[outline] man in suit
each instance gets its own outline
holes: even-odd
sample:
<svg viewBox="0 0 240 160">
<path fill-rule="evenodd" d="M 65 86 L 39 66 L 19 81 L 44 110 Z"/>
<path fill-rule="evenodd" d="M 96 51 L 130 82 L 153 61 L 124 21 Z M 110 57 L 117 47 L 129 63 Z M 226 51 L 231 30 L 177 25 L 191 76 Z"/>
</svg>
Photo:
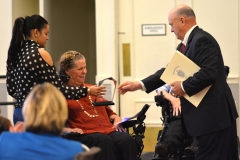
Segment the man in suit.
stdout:
<svg viewBox="0 0 240 160">
<path fill-rule="evenodd" d="M 177 38 L 183 42 L 178 45 L 177 49 L 199 66 L 201 69 L 192 76 L 181 82 L 177 81 L 170 84 L 172 87 L 172 92 L 180 97 L 181 101 L 181 106 L 183 126 L 185 126 L 187 131 L 192 137 L 196 137 L 197 141 L 198 149 L 196 157 L 196 160 L 220 160 L 218 159 L 227 160 L 238 160 L 238 144 L 236 126 L 236 119 L 238 115 L 233 97 L 230 89 L 226 81 L 226 75 L 224 69 L 224 64 L 220 48 L 216 40 L 208 33 L 197 26 L 196 19 L 194 12 L 189 6 L 181 4 L 175 7 L 169 12 L 168 18 L 169 24 L 171 27 L 171 32 L 174 32 Z M 163 85 L 163 81 L 159 79 L 165 68 L 163 68 L 141 81 L 125 82 L 118 87 L 119 93 L 124 94 L 129 91 L 133 91 L 141 89 L 149 93 L 155 89 Z M 211 84 L 211 87 L 197 108 L 185 99 L 182 96 L 187 93 L 189 97 L 194 95 Z M 187 47 L 183 47 L 184 44 Z"/>
</svg>

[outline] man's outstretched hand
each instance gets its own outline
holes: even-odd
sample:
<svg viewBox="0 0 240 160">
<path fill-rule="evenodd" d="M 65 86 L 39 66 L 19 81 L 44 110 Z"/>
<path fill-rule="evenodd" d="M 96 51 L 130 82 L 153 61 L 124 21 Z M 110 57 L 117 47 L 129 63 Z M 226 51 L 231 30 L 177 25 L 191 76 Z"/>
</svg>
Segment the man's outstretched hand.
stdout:
<svg viewBox="0 0 240 160">
<path fill-rule="evenodd" d="M 118 92 L 122 95 L 124 95 L 126 92 L 131 91 L 135 91 L 143 88 L 142 87 L 142 86 L 140 82 L 138 81 L 127 81 L 123 83 L 118 86 Z"/>
</svg>

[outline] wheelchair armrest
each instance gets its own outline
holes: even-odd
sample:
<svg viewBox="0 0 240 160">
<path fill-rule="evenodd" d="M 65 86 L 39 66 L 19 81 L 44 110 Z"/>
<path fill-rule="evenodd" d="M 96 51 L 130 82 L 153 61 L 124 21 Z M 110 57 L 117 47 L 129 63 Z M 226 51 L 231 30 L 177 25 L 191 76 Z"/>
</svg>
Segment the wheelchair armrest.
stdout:
<svg viewBox="0 0 240 160">
<path fill-rule="evenodd" d="M 137 120 L 132 120 L 128 121 L 122 123 L 123 128 L 128 128 L 132 127 L 137 124 L 139 124 L 139 121 Z"/>
<path fill-rule="evenodd" d="M 64 138 L 69 139 L 73 139 L 77 137 L 81 136 L 81 134 L 76 132 L 64 132 L 61 136 Z"/>
<path fill-rule="evenodd" d="M 84 144 L 89 147 L 90 147 L 94 146 L 92 144 L 94 140 L 90 135 L 86 136 L 86 135 L 75 132 L 65 132 L 60 136 L 66 139 L 79 141 L 80 142 L 83 144 Z"/>
</svg>

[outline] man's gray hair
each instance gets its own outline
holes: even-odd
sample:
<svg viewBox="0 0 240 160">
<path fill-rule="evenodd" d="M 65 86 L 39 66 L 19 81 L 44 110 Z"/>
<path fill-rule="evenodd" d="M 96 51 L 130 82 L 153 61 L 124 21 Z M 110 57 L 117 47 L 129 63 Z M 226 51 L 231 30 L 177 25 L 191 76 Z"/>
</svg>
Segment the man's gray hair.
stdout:
<svg viewBox="0 0 240 160">
<path fill-rule="evenodd" d="M 184 7 L 180 8 L 177 12 L 178 15 L 182 15 L 186 17 L 195 17 L 195 14 L 193 10 L 189 7 Z"/>
</svg>

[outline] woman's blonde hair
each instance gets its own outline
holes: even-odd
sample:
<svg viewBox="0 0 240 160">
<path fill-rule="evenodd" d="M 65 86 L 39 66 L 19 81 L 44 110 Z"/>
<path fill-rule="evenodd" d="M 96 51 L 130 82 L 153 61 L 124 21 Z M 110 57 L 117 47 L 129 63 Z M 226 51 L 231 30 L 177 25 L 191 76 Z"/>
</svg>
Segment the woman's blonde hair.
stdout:
<svg viewBox="0 0 240 160">
<path fill-rule="evenodd" d="M 54 86 L 52 84 L 48 83 L 44 83 L 35 86 L 27 97 L 24 103 L 23 109 L 23 113 L 25 130 L 30 132 L 37 133 L 48 133 L 61 134 L 67 118 L 68 116 L 68 112 L 66 100 L 62 93 Z"/>
</svg>

